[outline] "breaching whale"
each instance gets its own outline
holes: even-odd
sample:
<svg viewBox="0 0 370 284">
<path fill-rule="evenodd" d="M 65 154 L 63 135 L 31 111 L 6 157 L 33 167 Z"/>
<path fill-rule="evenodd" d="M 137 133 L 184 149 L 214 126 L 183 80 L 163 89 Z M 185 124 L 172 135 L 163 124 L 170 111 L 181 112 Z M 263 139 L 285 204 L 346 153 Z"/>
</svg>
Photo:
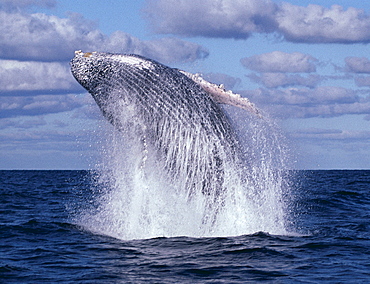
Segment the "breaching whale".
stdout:
<svg viewBox="0 0 370 284">
<path fill-rule="evenodd" d="M 212 196 L 212 200 L 219 199 L 227 182 L 227 170 L 229 166 L 240 163 L 241 158 L 237 136 L 227 116 L 218 103 L 227 103 L 247 109 L 259 115 L 258 110 L 246 99 L 227 91 L 222 87 L 205 81 L 198 75 L 194 75 L 177 69 L 171 68 L 153 60 L 137 55 L 118 54 L 97 52 L 85 53 L 77 50 L 71 62 L 71 70 L 74 77 L 93 97 L 106 119 L 119 130 L 135 132 L 140 138 L 144 150 L 149 145 L 154 151 L 158 164 L 164 168 L 167 173 L 170 183 L 178 183 L 187 193 L 189 197 L 200 192 L 207 196 Z"/>
</svg>

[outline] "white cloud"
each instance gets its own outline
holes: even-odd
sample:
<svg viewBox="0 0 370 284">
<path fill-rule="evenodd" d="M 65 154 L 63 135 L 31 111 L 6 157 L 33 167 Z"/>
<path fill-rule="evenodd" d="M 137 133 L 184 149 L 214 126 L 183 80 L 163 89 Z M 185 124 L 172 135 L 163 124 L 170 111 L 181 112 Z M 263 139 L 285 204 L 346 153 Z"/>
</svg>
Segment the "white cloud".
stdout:
<svg viewBox="0 0 370 284">
<path fill-rule="evenodd" d="M 257 55 L 240 59 L 243 66 L 249 69 L 260 72 L 293 72 L 291 73 L 300 72 L 312 72 L 316 71 L 316 67 L 314 62 L 318 60 L 317 59 L 309 55 L 297 52 L 291 53 L 287 53 L 279 51 L 274 51 L 274 52 Z"/>
<path fill-rule="evenodd" d="M 369 86 L 370 88 L 370 76 L 358 76 L 360 77 L 356 77 L 355 80 L 356 84 L 360 87 Z"/>
<path fill-rule="evenodd" d="M 98 30 L 95 23 L 87 20 L 78 14 L 72 14 L 67 18 L 61 18 L 40 13 L 36 14 L 29 14 L 23 9 L 31 5 L 43 5 L 49 7 L 54 1 L 19 0 L 15 1 L 5 1 L 0 12 L 0 94 L 2 98 L 0 102 L 0 117 L 10 117 L 18 115 L 36 115 L 66 111 L 82 106 L 78 99 L 74 99 L 72 95 L 58 96 L 49 94 L 57 94 L 79 92 L 83 90 L 74 79 L 70 72 L 68 61 L 74 56 L 74 50 L 116 52 L 141 54 L 165 63 L 178 62 L 190 62 L 207 57 L 209 52 L 197 44 L 173 38 L 162 38 L 149 41 L 142 41 L 126 33 L 118 31 L 108 36 Z"/>
<path fill-rule="evenodd" d="M 224 38 L 248 38 L 252 32 L 271 32 L 275 30 L 277 24 L 274 19 L 274 15 L 277 8 L 276 4 L 268 0 L 241 0 L 225 1 L 203 0 L 186 1 L 170 0 L 149 0 L 145 10 L 148 18 L 151 24 L 158 33 L 179 34 L 189 36 L 221 37 Z"/>
<path fill-rule="evenodd" d="M 252 91 L 244 91 L 243 94 L 261 107 L 265 109 L 272 115 L 283 118 L 298 118 L 321 117 L 331 117 L 340 116 L 348 114 L 354 114 L 365 115 L 370 113 L 370 97 L 364 97 L 360 96 L 354 91 L 340 87 L 327 86 L 323 87 L 318 87 L 314 89 L 299 88 L 279 89 L 259 89 Z"/>
<path fill-rule="evenodd" d="M 68 94 L 70 95 L 50 95 L 28 96 L 8 96 L 2 97 L 0 104 L 0 118 L 4 118 L 11 117 L 32 115 L 30 116 L 42 115 L 50 113 L 55 113 L 74 110 L 74 109 L 79 108 L 85 105 L 88 99 L 84 96 L 78 96 Z"/>
<path fill-rule="evenodd" d="M 221 84 L 226 88 L 224 89 L 230 90 L 234 88 L 236 86 L 241 83 L 241 79 L 230 76 L 225 74 L 219 73 L 207 73 L 205 74 L 201 74 L 202 77 L 206 80 L 215 84 L 221 85 Z"/>
<path fill-rule="evenodd" d="M 308 128 L 289 132 L 290 140 L 294 141 L 299 149 L 299 157 L 297 166 L 304 168 L 325 168 L 329 169 L 338 168 L 356 169 L 361 168 L 370 168 L 369 159 L 363 158 L 368 156 L 369 143 L 370 137 L 370 131 L 341 130 L 337 129 Z"/>
<path fill-rule="evenodd" d="M 126 33 L 119 31 L 108 36 L 99 31 L 94 23 L 85 19 L 80 15 L 76 14 L 72 14 L 67 18 L 60 18 L 56 16 L 39 13 L 35 14 L 29 14 L 22 12 L 12 12 L 0 11 L 0 58 L 6 59 L 23 60 L 52 61 L 68 61 L 74 56 L 74 50 L 117 52 L 132 52 L 151 57 L 158 60 L 162 60 L 166 62 L 180 62 L 193 61 L 197 59 L 207 57 L 208 51 L 196 44 L 177 39 L 167 38 L 158 39 L 150 41 L 142 41 Z"/>
<path fill-rule="evenodd" d="M 128 34 L 121 31 L 115 31 L 109 38 L 105 38 L 103 42 L 97 47 L 89 50 L 111 52 L 139 54 L 159 61 L 163 63 L 180 62 L 192 62 L 198 59 L 203 59 L 208 56 L 209 52 L 204 48 L 197 44 L 171 37 L 156 39 L 148 41 L 142 41 Z"/>
<path fill-rule="evenodd" d="M 346 64 L 346 68 L 349 72 L 358 73 L 370 73 L 370 61 L 368 58 L 364 57 L 346 57 L 345 60 Z"/>
<path fill-rule="evenodd" d="M 12 131 L 2 131 L 0 134 L 0 150 L 1 156 L 14 156 L 15 153 L 23 153 L 24 156 L 35 156 L 35 158 L 44 155 L 48 157 L 47 160 L 52 159 L 52 158 L 57 160 L 64 156 L 66 151 L 71 151 L 76 153 L 76 151 L 87 151 L 91 150 L 87 140 L 89 139 L 86 135 L 81 137 L 81 131 L 75 131 L 58 129 L 46 130 L 36 128 L 22 129 L 19 128 Z M 56 156 L 51 154 L 55 151 L 59 152 Z M 34 168 L 39 163 L 33 163 Z M 79 142 L 78 144 L 76 140 L 78 136 Z M 20 161 L 24 161 L 24 159 L 20 159 Z"/>
<path fill-rule="evenodd" d="M 138 43 L 133 52 L 134 53 L 140 54 L 159 61 L 162 63 L 181 62 L 192 62 L 198 59 L 203 59 L 209 55 L 209 52 L 204 48 L 197 44 L 175 38 L 164 38 L 160 39 Z"/>
<path fill-rule="evenodd" d="M 218 1 L 208 0 L 181 1 L 171 0 L 147 0 L 147 7 L 146 12 L 150 23 L 158 33 L 213 37 L 230 38 L 247 38 L 253 33 L 275 33 L 283 37 L 288 41 L 312 43 L 352 43 L 361 42 L 366 43 L 370 42 L 370 16 L 360 9 L 352 8 L 345 10 L 340 5 L 333 5 L 330 9 L 317 5 L 310 5 L 306 7 L 294 5 L 284 2 L 277 4 L 269 0 L 222 0 Z"/>
<path fill-rule="evenodd" d="M 78 46 L 89 49 L 94 47 L 103 41 L 104 36 L 96 30 L 91 29 L 90 25 L 85 21 L 84 26 L 77 23 L 83 21 L 81 17 L 74 15 L 69 18 L 62 19 L 55 16 L 50 16 L 43 14 L 9 13 L 0 10 L 0 57 L 7 59 L 54 61 L 67 61 L 73 56 L 73 52 Z"/>
<path fill-rule="evenodd" d="M 1 119 L 0 120 L 0 129 L 10 128 L 15 129 L 15 128 L 26 129 L 42 126 L 43 126 L 47 124 L 43 117 L 38 117 L 34 119 L 22 120 L 18 119 L 16 120 L 7 118 Z"/>
<path fill-rule="evenodd" d="M 370 17 L 363 10 L 352 8 L 345 10 L 340 5 L 333 5 L 330 9 L 317 5 L 309 5 L 306 7 L 298 6 L 287 3 L 282 3 L 276 18 L 279 23 L 278 31 L 284 36 L 286 40 L 295 42 L 316 43 L 345 43 L 366 42 L 370 42 Z"/>
<path fill-rule="evenodd" d="M 333 141 L 333 140 L 344 141 L 348 142 L 351 141 L 355 142 L 360 141 L 368 141 L 370 138 L 370 131 L 356 131 L 350 130 L 328 129 L 312 128 L 303 129 L 297 130 L 293 132 L 290 132 L 290 136 L 299 139 L 307 139 L 324 140 L 322 139 Z"/>
<path fill-rule="evenodd" d="M 316 87 L 319 83 L 323 81 L 325 78 L 319 75 L 311 75 L 304 77 L 300 75 L 296 74 L 291 75 L 282 73 L 262 73 L 261 75 L 251 74 L 247 76 L 254 82 L 263 84 L 265 87 L 270 88 L 284 87 L 293 86 L 298 86 L 298 85 L 307 87 L 312 88 Z"/>
<path fill-rule="evenodd" d="M 23 9 L 27 8 L 31 6 L 39 6 L 49 8 L 51 8 L 56 6 L 56 1 L 54 0 L 1 0 L 0 3 L 0 8 L 3 10 L 11 11 L 16 10 Z"/>
<path fill-rule="evenodd" d="M 69 65 L 67 63 L 53 62 L 40 62 L 30 61 L 26 62 L 11 60 L 0 60 L 0 93 L 13 92 L 18 94 L 22 91 L 28 92 L 31 91 L 43 91 L 49 93 L 62 90 L 64 92 L 72 90 L 80 90 L 81 88 L 74 79 L 71 74 Z"/>
</svg>

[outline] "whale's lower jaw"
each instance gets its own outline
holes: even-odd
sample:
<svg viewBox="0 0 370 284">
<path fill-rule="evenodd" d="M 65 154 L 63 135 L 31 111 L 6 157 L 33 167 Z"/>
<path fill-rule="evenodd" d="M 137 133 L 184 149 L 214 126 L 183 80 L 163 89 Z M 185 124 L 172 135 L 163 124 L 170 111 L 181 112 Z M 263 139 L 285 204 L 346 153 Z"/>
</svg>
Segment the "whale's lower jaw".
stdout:
<svg viewBox="0 0 370 284">
<path fill-rule="evenodd" d="M 178 70 L 170 68 L 159 63 L 136 55 L 126 55 L 103 53 L 87 53 L 77 52 L 71 63 L 72 73 L 79 83 L 88 90 L 95 100 L 105 117 L 117 128 L 121 131 L 135 132 L 140 138 L 143 148 L 148 144 L 155 149 L 157 157 L 162 163 L 173 182 L 181 181 L 181 187 L 188 191 L 189 196 L 201 192 L 206 195 L 221 196 L 227 180 L 227 167 L 238 162 L 238 141 L 228 118 L 215 101 L 203 90 L 201 86 Z"/>
</svg>

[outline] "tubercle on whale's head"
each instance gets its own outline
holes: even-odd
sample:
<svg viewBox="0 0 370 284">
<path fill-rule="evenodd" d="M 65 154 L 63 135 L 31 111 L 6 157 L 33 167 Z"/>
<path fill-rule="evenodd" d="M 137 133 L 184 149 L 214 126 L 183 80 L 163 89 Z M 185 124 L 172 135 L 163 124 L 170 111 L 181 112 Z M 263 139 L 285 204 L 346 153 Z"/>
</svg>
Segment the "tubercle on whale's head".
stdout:
<svg viewBox="0 0 370 284">
<path fill-rule="evenodd" d="M 84 52 L 83 57 L 89 57 L 94 53 L 88 52 L 86 53 L 85 54 Z"/>
<path fill-rule="evenodd" d="M 93 51 L 95 52 L 87 52 L 85 53 L 80 50 L 76 51 L 75 52 L 75 56 L 89 57 L 94 54 L 98 52 Z"/>
</svg>

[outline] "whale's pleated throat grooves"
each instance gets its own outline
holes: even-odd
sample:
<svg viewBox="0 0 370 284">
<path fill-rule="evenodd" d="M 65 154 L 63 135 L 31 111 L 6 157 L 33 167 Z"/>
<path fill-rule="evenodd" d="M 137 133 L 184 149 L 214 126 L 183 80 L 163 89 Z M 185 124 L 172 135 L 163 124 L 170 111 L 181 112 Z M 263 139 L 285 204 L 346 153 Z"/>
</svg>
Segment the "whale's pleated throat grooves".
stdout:
<svg viewBox="0 0 370 284">
<path fill-rule="evenodd" d="M 78 51 L 72 61 L 71 65 L 72 73 L 78 82 L 91 94 L 106 118 L 119 130 L 125 133 L 135 133 L 145 148 L 148 143 L 155 150 L 158 161 L 165 168 L 172 183 L 177 183 L 191 195 L 198 192 L 215 197 L 221 195 L 226 181 L 227 169 L 230 164 L 238 163 L 238 141 L 228 118 L 218 104 L 195 82 L 177 70 L 137 55 L 112 54 L 95 52 L 85 53 Z"/>
</svg>

